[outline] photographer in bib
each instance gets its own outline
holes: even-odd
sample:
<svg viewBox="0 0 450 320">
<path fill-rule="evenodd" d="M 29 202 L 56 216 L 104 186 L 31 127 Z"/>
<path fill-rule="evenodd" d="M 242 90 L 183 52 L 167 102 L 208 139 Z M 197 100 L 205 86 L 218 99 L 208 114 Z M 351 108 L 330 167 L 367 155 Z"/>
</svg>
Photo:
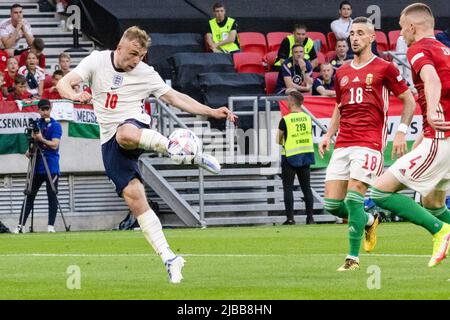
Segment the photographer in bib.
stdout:
<svg viewBox="0 0 450 320">
<path fill-rule="evenodd" d="M 54 119 L 50 117 L 52 108 L 50 100 L 43 100 L 39 101 L 38 106 L 40 117 L 36 122 L 31 121 L 27 133 L 30 137 L 30 147 L 26 154 L 30 160 L 30 164 L 27 179 L 27 190 L 25 190 L 25 198 L 23 203 L 18 227 L 12 233 L 22 233 L 24 227 L 28 217 L 33 208 L 35 197 L 41 186 L 45 181 L 49 205 L 48 228 L 48 232 L 55 232 L 54 225 L 58 208 L 57 189 L 60 172 L 59 165 L 59 146 L 62 133 L 61 125 Z"/>
</svg>

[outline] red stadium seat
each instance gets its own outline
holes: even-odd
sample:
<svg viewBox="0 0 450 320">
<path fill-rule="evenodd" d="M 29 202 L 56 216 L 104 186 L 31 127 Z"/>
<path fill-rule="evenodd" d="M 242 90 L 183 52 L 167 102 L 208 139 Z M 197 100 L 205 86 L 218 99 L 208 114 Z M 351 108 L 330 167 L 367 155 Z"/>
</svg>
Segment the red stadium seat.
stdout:
<svg viewBox="0 0 450 320">
<path fill-rule="evenodd" d="M 336 56 L 336 51 L 332 50 L 334 51 L 328 51 L 326 54 L 326 61 L 329 62 Z"/>
<path fill-rule="evenodd" d="M 336 37 L 334 33 L 333 32 L 329 32 L 327 35 L 328 45 L 328 49 L 330 50 L 334 50 L 336 47 Z"/>
<path fill-rule="evenodd" d="M 283 39 L 292 34 L 293 33 L 285 32 L 271 32 L 267 34 L 267 36 L 268 52 L 275 51 L 279 52 L 278 51 L 279 48 Z"/>
<path fill-rule="evenodd" d="M 266 73 L 265 74 L 265 78 L 266 94 L 273 94 L 275 93 L 276 85 L 278 77 L 278 72 L 268 72 Z"/>
<path fill-rule="evenodd" d="M 248 52 L 249 53 L 244 52 L 240 52 L 233 55 L 233 57 L 235 68 L 238 73 L 261 73 L 261 74 L 265 73 L 265 69 L 260 55 L 256 53 Z"/>
<path fill-rule="evenodd" d="M 261 57 L 264 57 L 267 51 L 266 41 L 265 37 L 262 33 L 254 32 L 241 32 L 239 33 L 239 37 L 240 47 L 242 52 L 252 52 L 257 53 L 261 55 Z"/>
<path fill-rule="evenodd" d="M 277 56 L 277 51 L 272 51 L 270 52 L 269 52 L 265 55 L 264 60 L 267 64 L 267 69 L 270 71 L 272 68 L 276 60 Z"/>
<path fill-rule="evenodd" d="M 320 32 L 307 32 L 307 36 L 313 40 L 320 40 L 322 44 L 321 49 L 320 51 L 325 54 L 328 50 L 329 49 L 328 47 L 326 38 L 324 34 Z"/>
<path fill-rule="evenodd" d="M 376 31 L 377 50 L 381 55 L 383 53 L 381 52 L 388 51 L 389 49 L 389 47 L 388 40 L 385 33 L 382 31 Z"/>
<path fill-rule="evenodd" d="M 45 76 L 44 85 L 44 90 L 52 87 L 53 83 L 52 82 L 52 76 L 48 75 Z"/>
<path fill-rule="evenodd" d="M 326 62 L 326 58 L 324 54 L 321 52 L 317 52 L 317 54 L 318 64 L 321 65 L 321 64 Z"/>
<path fill-rule="evenodd" d="M 398 39 L 400 35 L 400 31 L 402 30 L 393 30 L 388 33 L 388 35 L 390 46 L 390 50 L 395 51 L 396 49 L 396 44 Z"/>
<path fill-rule="evenodd" d="M 320 76 L 320 72 L 313 72 L 312 75 L 313 79 L 315 79 L 319 77 Z"/>
</svg>

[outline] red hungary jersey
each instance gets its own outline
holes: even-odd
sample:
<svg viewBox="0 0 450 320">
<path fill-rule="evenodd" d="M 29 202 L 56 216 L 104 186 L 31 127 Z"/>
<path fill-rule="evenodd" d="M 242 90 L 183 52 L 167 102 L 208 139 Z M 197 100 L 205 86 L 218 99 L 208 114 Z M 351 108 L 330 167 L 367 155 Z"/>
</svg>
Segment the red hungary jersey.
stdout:
<svg viewBox="0 0 450 320">
<path fill-rule="evenodd" d="M 339 104 L 340 117 L 339 132 L 336 143 L 335 148 L 356 146 L 361 147 L 365 147 L 383 152 L 387 137 L 387 114 L 389 102 L 389 91 L 391 91 L 397 96 L 405 92 L 408 88 L 406 83 L 401 76 L 398 70 L 393 64 L 375 56 L 362 66 L 355 66 L 353 61 L 342 66 L 337 70 L 335 85 L 337 103 Z"/>
<path fill-rule="evenodd" d="M 442 138 L 450 136 L 450 131 L 445 132 L 437 132 L 427 123 L 427 107 L 424 88 L 424 84 L 420 76 L 420 72 L 423 66 L 428 65 L 434 66 L 439 77 L 442 85 L 440 103 L 437 107 L 437 111 L 438 115 L 447 121 L 450 121 L 450 49 L 440 42 L 431 37 L 429 38 L 424 38 L 413 44 L 407 51 L 407 57 L 412 67 L 412 73 L 415 86 L 418 91 L 419 95 L 418 101 L 422 111 L 424 136 L 428 138 Z"/>
</svg>

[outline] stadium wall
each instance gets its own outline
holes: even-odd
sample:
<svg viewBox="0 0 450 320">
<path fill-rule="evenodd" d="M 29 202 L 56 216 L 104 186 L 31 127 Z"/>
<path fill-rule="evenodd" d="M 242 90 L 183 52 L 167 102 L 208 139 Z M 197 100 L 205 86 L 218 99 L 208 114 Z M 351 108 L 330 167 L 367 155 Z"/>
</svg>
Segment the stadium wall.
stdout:
<svg viewBox="0 0 450 320">
<path fill-rule="evenodd" d="M 101 151 L 100 140 L 98 139 L 73 138 L 68 136 L 68 121 L 58 121 L 62 124 L 63 134 L 60 145 L 60 166 L 61 172 L 80 173 L 93 173 L 104 172 L 104 168 L 102 160 Z M 0 175 L 7 174 L 17 174 L 26 173 L 28 164 L 28 159 L 22 154 L 2 154 L 1 157 Z"/>
<path fill-rule="evenodd" d="M 217 0 L 167 0 L 161 1 L 151 0 L 133 1 L 110 0 L 81 0 L 84 11 L 82 26 L 83 32 L 96 38 L 107 48 L 114 48 L 121 33 L 129 26 L 138 25 L 150 32 L 170 33 L 185 32 L 204 33 L 211 13 L 213 4 Z M 319 31 L 326 33 L 330 31 L 330 22 L 337 18 L 340 0 L 318 1 L 308 1 L 288 0 L 280 1 L 248 0 L 227 0 L 223 2 L 227 8 L 227 13 L 238 20 L 240 31 L 251 31 L 267 33 L 273 31 L 290 31 L 294 23 L 304 23 L 313 31 Z M 381 28 L 384 32 L 399 29 L 398 22 L 399 15 L 402 9 L 414 1 L 406 0 L 391 1 L 371 0 L 353 1 L 353 17 L 364 15 L 371 16 L 373 12 L 367 9 L 380 7 Z M 436 17 L 436 29 L 446 29 L 450 22 L 450 2 L 444 0 L 424 1 L 429 4 L 433 10 Z"/>
</svg>

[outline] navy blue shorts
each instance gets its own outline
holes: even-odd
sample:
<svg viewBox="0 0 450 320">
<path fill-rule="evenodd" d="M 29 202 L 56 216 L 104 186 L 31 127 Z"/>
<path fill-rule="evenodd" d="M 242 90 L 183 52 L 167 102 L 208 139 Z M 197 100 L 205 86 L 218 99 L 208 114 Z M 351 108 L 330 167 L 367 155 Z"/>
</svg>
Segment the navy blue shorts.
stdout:
<svg viewBox="0 0 450 320">
<path fill-rule="evenodd" d="M 106 173 L 109 179 L 114 183 L 117 193 L 121 198 L 123 190 L 132 179 L 136 178 L 143 182 L 143 179 L 138 164 L 138 159 L 145 150 L 141 149 L 125 150 L 116 142 L 116 134 L 110 140 L 102 145 L 102 157 Z M 128 119 L 118 126 L 120 126 L 126 123 L 132 124 L 140 129 L 144 128 L 149 129 L 149 125 L 140 122 L 134 119 Z"/>
</svg>

